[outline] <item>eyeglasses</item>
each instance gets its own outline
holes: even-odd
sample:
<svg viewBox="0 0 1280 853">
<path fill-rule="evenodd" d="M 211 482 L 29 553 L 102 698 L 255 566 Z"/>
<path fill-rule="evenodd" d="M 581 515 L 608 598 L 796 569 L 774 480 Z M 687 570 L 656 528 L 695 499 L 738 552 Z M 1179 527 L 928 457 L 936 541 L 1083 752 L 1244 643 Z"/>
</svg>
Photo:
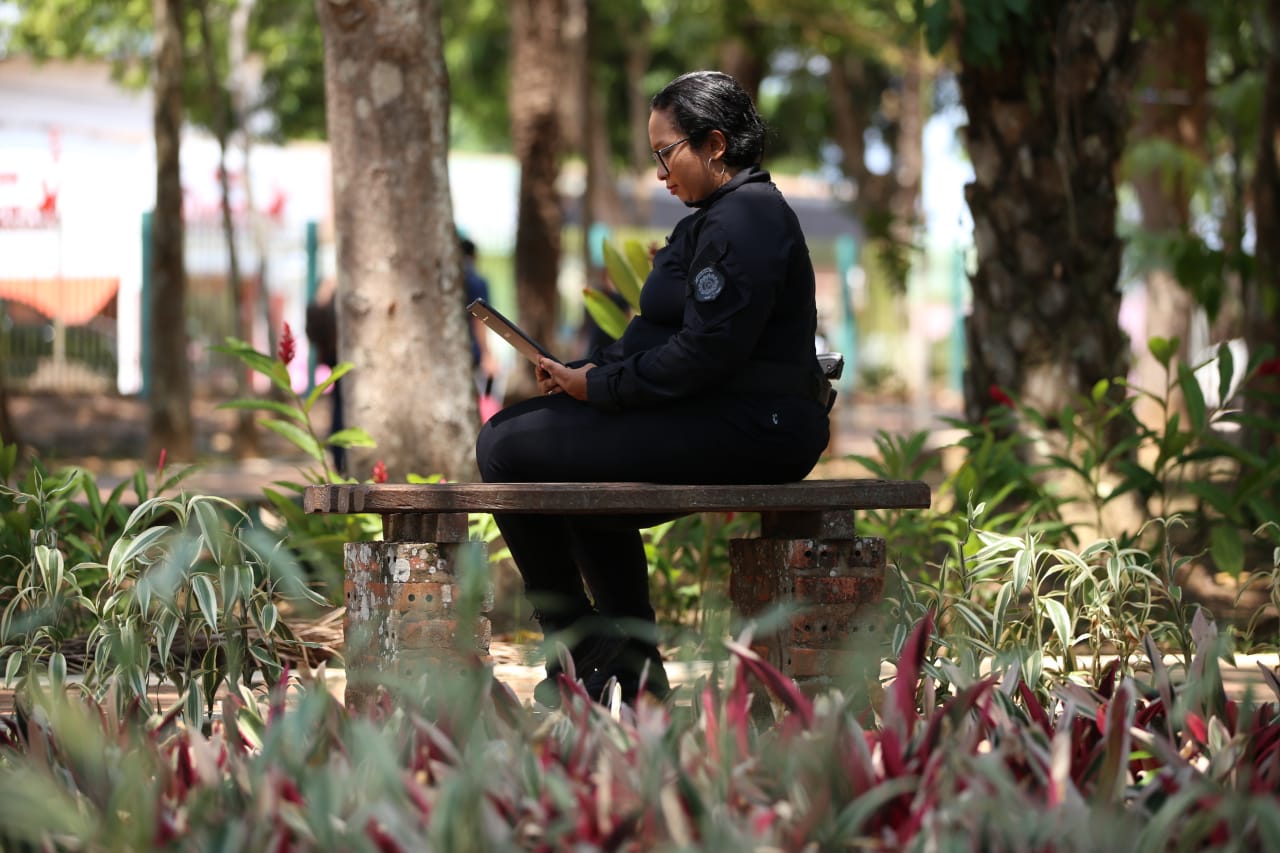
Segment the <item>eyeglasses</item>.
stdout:
<svg viewBox="0 0 1280 853">
<path fill-rule="evenodd" d="M 651 152 L 651 156 L 661 169 L 669 172 L 670 168 L 664 156 L 678 145 L 689 140 L 687 136 L 665 146 Z"/>
</svg>

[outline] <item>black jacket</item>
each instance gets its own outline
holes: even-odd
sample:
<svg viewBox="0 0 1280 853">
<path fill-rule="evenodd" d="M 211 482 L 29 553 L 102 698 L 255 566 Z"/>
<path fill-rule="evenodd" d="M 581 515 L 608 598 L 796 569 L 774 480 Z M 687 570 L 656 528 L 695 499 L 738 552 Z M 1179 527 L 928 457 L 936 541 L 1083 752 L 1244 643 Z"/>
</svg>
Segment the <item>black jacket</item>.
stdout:
<svg viewBox="0 0 1280 853">
<path fill-rule="evenodd" d="M 807 246 L 797 218 L 764 169 L 748 167 L 698 205 L 700 209 L 680 221 L 654 260 L 654 267 L 641 292 L 641 309 L 619 340 L 587 357 L 598 366 L 588 374 L 588 403 L 608 411 L 650 407 L 678 399 L 721 393 L 740 393 L 756 384 L 750 380 L 764 366 L 772 376 L 780 373 L 808 378 L 821 376 L 815 353 L 816 312 L 814 274 Z"/>
</svg>

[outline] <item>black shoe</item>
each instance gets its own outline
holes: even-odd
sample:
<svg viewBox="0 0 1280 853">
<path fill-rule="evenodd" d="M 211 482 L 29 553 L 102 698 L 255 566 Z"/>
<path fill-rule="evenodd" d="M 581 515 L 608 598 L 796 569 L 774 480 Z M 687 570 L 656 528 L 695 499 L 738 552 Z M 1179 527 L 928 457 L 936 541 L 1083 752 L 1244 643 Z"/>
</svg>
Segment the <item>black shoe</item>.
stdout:
<svg viewBox="0 0 1280 853">
<path fill-rule="evenodd" d="M 660 702 L 670 696 L 671 689 L 663 664 L 661 655 L 656 646 L 637 639 L 629 639 L 622 644 L 612 659 L 604 665 L 582 675 L 584 687 L 589 695 L 599 703 L 608 704 L 611 691 L 611 684 L 615 679 L 621 690 L 621 701 L 633 706 L 642 690 Z"/>
<path fill-rule="evenodd" d="M 549 653 L 546 667 L 547 677 L 534 687 L 534 699 L 544 706 L 555 708 L 561 704 L 560 677 L 566 673 L 559 651 L 567 647 L 572 668 L 572 677 L 581 680 L 588 695 L 595 701 L 607 704 L 609 700 L 606 689 L 614 678 L 621 687 L 622 701 L 633 705 L 640 692 L 643 677 L 643 691 L 660 700 L 665 699 L 671 691 L 659 651 L 653 642 L 630 636 L 615 622 L 589 616 L 578 620 L 568 629 L 557 631 L 547 621 L 540 619 L 545 628 L 553 628 L 547 635 L 553 641 L 559 633 L 560 639 L 556 652 Z"/>
<path fill-rule="evenodd" d="M 534 699 L 544 706 L 555 708 L 561 705 L 560 680 L 562 675 L 569 674 L 573 678 L 583 680 L 593 698 L 598 698 L 599 691 L 591 692 L 591 686 L 599 673 L 605 670 L 618 655 L 626 642 L 622 637 L 588 633 L 568 648 L 562 643 L 557 643 L 555 649 L 549 651 L 546 666 L 547 677 L 534 687 Z M 572 669 L 567 672 L 561 660 L 561 652 L 567 648 L 569 653 L 567 662 Z"/>
</svg>

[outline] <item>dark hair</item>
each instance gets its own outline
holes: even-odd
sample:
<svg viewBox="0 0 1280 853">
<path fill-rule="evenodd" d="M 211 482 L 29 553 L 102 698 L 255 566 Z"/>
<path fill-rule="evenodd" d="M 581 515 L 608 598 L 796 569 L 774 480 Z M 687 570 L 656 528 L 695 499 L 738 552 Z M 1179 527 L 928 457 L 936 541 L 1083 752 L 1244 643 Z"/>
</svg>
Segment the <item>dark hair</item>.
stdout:
<svg viewBox="0 0 1280 853">
<path fill-rule="evenodd" d="M 701 145 L 713 130 L 720 130 L 728 142 L 723 161 L 730 167 L 739 168 L 760 163 L 763 157 L 766 128 L 749 95 L 732 76 L 716 71 L 693 71 L 675 78 L 652 98 L 651 110 L 670 110 L 675 123 L 695 147 Z"/>
<path fill-rule="evenodd" d="M 471 240 L 467 238 L 461 238 L 460 243 L 461 250 L 464 257 L 475 259 L 477 248 L 475 243 Z"/>
</svg>

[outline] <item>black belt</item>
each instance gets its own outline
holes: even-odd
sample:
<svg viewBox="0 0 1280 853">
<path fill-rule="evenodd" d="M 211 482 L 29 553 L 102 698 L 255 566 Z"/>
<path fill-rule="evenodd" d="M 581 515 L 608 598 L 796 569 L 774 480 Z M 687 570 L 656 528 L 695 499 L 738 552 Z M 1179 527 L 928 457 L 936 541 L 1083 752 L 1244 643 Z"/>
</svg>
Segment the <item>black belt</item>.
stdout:
<svg viewBox="0 0 1280 853">
<path fill-rule="evenodd" d="M 814 400 L 829 411 L 834 401 L 835 392 L 828 380 L 821 374 L 797 365 L 783 363 L 754 361 L 749 363 L 730 380 L 727 387 L 732 392 L 744 394 L 798 396 Z"/>
</svg>

